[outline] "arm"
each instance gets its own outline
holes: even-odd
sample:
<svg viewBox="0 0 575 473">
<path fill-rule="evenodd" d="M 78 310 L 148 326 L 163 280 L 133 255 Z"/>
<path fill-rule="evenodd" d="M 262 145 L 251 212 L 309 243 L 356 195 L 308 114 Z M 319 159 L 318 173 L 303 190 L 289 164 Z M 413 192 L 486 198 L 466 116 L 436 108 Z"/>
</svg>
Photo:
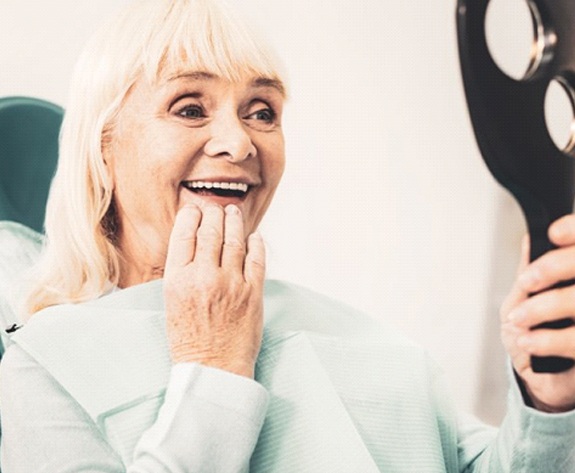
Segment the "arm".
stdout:
<svg viewBox="0 0 575 473">
<path fill-rule="evenodd" d="M 479 472 L 516 472 L 535 473 L 544 472 L 565 473 L 575 471 L 575 367 L 566 372 L 553 374 L 533 372 L 531 368 L 531 356 L 556 356 L 575 358 L 575 327 L 558 330 L 532 328 L 549 321 L 575 317 L 575 286 L 546 290 L 559 282 L 573 279 L 575 275 L 575 215 L 570 215 L 559 220 L 550 227 L 549 237 L 558 248 L 549 252 L 530 264 L 528 240 L 523 246 L 522 263 L 515 283 L 501 309 L 501 332 L 504 345 L 511 359 L 515 379 L 512 379 L 508 405 L 508 413 L 496 437 L 491 441 L 474 425 L 461 428 L 460 444 L 462 471 Z"/>
<path fill-rule="evenodd" d="M 18 366 L 18 355 L 12 355 L 2 367 L 2 410 L 4 431 L 5 473 L 44 471 L 52 473 L 76 472 L 187 473 L 218 471 L 234 473 L 246 471 L 265 416 L 267 394 L 253 379 L 255 364 L 260 347 L 263 327 L 263 289 L 265 254 L 261 238 L 251 235 L 246 245 L 241 214 L 238 208 L 207 205 L 201 209 L 191 205 L 181 209 L 176 218 L 169 244 L 164 281 L 168 344 L 173 365 L 164 404 L 154 425 L 144 433 L 134 451 L 134 463 L 125 469 L 110 450 L 91 421 L 68 394 L 33 360 L 27 359 L 28 367 Z M 17 463 L 24 456 L 34 458 L 27 471 Z M 51 467 L 42 469 L 46 462 Z M 10 468 L 11 462 L 19 467 Z"/>
<path fill-rule="evenodd" d="M 259 384 L 246 378 L 195 364 L 181 364 L 173 367 L 164 403 L 156 421 L 144 434 L 136 447 L 132 464 L 124 465 L 118 455 L 106 441 L 92 420 L 58 383 L 33 359 L 17 346 L 11 346 L 0 366 L 0 397 L 2 408 L 2 471 L 6 473 L 69 473 L 194 473 L 215 471 L 234 473 L 246 471 L 264 419 L 267 405 L 267 393 Z"/>
<path fill-rule="evenodd" d="M 512 378 L 508 399 L 508 409 L 506 417 L 499 429 L 488 427 L 473 418 L 462 419 L 459 426 L 458 439 L 458 447 L 461 473 L 539 473 L 543 472 L 568 473 L 575 471 L 575 411 L 558 414 L 552 414 L 539 411 L 526 405 L 522 397 L 519 384 Z"/>
</svg>

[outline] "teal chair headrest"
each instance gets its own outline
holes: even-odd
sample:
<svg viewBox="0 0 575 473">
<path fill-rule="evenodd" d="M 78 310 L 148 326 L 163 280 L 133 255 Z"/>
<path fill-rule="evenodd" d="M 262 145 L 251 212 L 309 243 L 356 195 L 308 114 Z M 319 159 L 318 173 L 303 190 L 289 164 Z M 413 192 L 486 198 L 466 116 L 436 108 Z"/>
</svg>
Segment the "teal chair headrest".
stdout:
<svg viewBox="0 0 575 473">
<path fill-rule="evenodd" d="M 0 220 L 12 220 L 23 224 L 39 232 L 43 232 L 43 226 L 46 202 L 51 181 L 54 174 L 58 157 L 58 139 L 64 111 L 61 107 L 40 99 L 25 97 L 0 97 Z"/>
</svg>

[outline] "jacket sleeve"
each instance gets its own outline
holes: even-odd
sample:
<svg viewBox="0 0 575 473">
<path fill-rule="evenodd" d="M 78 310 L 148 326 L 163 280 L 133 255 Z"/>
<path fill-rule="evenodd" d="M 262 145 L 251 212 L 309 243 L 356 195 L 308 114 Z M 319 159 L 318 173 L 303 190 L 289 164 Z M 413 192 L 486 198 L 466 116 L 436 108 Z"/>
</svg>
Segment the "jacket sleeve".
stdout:
<svg viewBox="0 0 575 473">
<path fill-rule="evenodd" d="M 538 411 L 525 404 L 516 380 L 512 378 L 510 385 L 507 414 L 499 429 L 489 428 L 477 421 L 469 418 L 460 422 L 458 447 L 460 470 L 465 473 L 539 473 L 543 472 L 566 473 L 575 472 L 575 411 L 558 414 L 549 414 Z"/>
<path fill-rule="evenodd" d="M 113 450 L 90 417 L 50 375 L 47 371 L 17 345 L 11 345 L 0 365 L 0 407 L 2 428 L 1 469 L 3 473 L 82 473 L 150 473 L 243 472 L 249 470 L 249 461 L 256 444 L 265 416 L 268 400 L 267 391 L 255 381 L 215 369 L 195 364 L 180 364 L 172 368 L 164 402 L 155 422 L 141 437 L 135 449 L 133 463 L 125 466 L 117 453 Z"/>
</svg>

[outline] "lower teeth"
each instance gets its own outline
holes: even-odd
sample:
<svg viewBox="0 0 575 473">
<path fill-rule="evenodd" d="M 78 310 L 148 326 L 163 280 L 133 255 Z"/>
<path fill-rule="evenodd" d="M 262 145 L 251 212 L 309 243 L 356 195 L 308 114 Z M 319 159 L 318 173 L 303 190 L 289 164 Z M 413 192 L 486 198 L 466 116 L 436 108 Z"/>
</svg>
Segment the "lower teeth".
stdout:
<svg viewBox="0 0 575 473">
<path fill-rule="evenodd" d="M 247 194 L 243 192 L 238 190 L 225 189 L 217 188 L 208 189 L 202 188 L 196 188 L 194 189 L 189 189 L 193 192 L 199 195 L 205 195 L 203 196 L 213 195 L 221 197 L 230 197 L 241 198 Z"/>
</svg>

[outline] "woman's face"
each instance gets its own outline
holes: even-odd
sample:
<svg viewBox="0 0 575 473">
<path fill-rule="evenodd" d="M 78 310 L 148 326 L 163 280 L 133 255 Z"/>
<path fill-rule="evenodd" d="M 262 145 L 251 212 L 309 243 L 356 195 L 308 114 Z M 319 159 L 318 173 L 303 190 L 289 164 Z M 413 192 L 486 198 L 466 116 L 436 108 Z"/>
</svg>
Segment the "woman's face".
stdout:
<svg viewBox="0 0 575 473">
<path fill-rule="evenodd" d="M 143 250 L 156 258 L 164 258 L 175 215 L 180 208 L 189 202 L 201 205 L 207 201 L 222 205 L 235 204 L 242 210 L 247 235 L 255 230 L 269 205 L 284 170 L 284 141 L 281 125 L 283 98 L 281 84 L 257 77 L 247 77 L 239 82 L 231 82 L 207 73 L 193 72 L 172 77 L 157 85 L 150 85 L 141 78 L 129 92 L 114 124 L 109 142 L 104 148 L 104 156 L 114 184 L 114 196 L 120 227 L 119 239 L 122 250 L 138 249 L 138 255 Z"/>
</svg>

